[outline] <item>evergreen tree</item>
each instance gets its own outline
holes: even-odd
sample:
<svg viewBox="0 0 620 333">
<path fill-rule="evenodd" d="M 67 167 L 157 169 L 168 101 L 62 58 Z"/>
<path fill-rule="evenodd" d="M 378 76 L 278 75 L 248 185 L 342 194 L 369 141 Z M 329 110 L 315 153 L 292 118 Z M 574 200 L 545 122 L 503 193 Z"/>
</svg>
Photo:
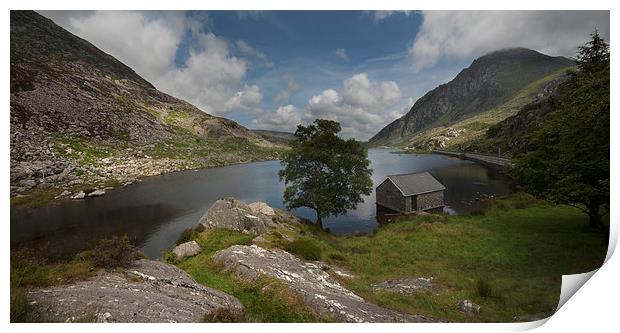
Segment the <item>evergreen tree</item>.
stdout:
<svg viewBox="0 0 620 333">
<path fill-rule="evenodd" d="M 533 134 L 531 150 L 518 160 L 514 172 L 527 191 L 541 198 L 557 203 L 570 205 L 578 208 L 588 215 L 591 227 L 604 230 L 602 218 L 609 211 L 610 143 L 610 92 L 609 47 L 595 30 L 586 46 L 579 47 L 578 61 L 579 69 L 559 90 L 556 109 L 547 115 L 542 123 Z"/>
</svg>

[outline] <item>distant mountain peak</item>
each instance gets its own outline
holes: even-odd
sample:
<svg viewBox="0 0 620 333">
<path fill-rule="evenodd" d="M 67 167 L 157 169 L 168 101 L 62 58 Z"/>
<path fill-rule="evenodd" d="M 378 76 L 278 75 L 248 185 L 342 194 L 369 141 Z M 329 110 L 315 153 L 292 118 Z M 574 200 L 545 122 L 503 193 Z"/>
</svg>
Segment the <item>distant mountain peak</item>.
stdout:
<svg viewBox="0 0 620 333">
<path fill-rule="evenodd" d="M 373 145 L 388 145 L 403 142 L 412 136 L 425 129 L 442 125 L 448 125 L 467 116 L 487 111 L 505 102 L 530 83 L 535 81 L 557 70 L 574 65 L 573 61 L 564 57 L 552 57 L 527 48 L 517 47 L 502 49 L 488 53 L 474 60 L 470 66 L 464 69 L 451 81 L 432 90 L 416 101 L 408 113 L 386 126 L 368 142 Z"/>
</svg>

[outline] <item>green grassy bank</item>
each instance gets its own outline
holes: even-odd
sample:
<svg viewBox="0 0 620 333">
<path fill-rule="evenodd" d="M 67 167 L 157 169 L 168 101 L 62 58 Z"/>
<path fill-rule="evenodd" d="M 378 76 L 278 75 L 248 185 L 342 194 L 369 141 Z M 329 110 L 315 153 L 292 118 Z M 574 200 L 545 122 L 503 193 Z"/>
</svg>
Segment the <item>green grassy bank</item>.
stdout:
<svg viewBox="0 0 620 333">
<path fill-rule="evenodd" d="M 336 236 L 320 231 L 312 225 L 301 225 L 292 236 L 298 240 L 295 244 L 284 241 L 280 233 L 270 233 L 264 246 L 282 248 L 309 259 L 319 258 L 324 261 L 349 270 L 355 274 L 355 278 L 342 281 L 347 287 L 368 300 L 382 306 L 414 314 L 421 314 L 451 321 L 511 322 L 513 317 L 550 311 L 558 303 L 562 275 L 584 272 L 598 268 L 603 262 L 607 247 L 605 236 L 589 229 L 586 216 L 574 208 L 563 206 L 552 206 L 523 194 L 518 194 L 494 200 L 484 212 L 460 216 L 431 215 L 423 216 L 411 216 L 385 226 L 372 236 Z M 257 292 L 256 286 L 248 286 L 221 272 L 210 260 L 214 252 L 234 244 L 249 244 L 251 237 L 230 231 L 208 231 L 197 234 L 196 239 L 205 249 L 200 255 L 177 263 L 199 282 L 237 296 L 257 319 L 268 321 L 300 321 L 311 320 L 301 305 L 281 307 L 273 303 L 266 307 L 256 305 L 264 296 Z M 442 290 L 439 294 L 425 293 L 404 296 L 386 292 L 373 292 L 370 284 L 405 277 L 432 277 Z M 457 304 L 462 299 L 470 299 L 481 306 L 480 316 L 476 318 L 467 317 L 458 311 Z"/>
</svg>

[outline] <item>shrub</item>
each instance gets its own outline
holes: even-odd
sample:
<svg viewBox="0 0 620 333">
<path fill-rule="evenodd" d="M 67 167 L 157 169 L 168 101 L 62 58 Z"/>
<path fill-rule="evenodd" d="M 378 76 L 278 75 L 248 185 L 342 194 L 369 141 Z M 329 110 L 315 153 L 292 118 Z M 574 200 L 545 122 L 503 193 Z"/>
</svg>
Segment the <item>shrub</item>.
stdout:
<svg viewBox="0 0 620 333">
<path fill-rule="evenodd" d="M 194 230 L 190 228 L 186 228 L 188 229 L 184 229 L 179 237 L 176 242 L 176 245 L 179 245 L 183 243 L 188 242 L 192 240 L 194 235 Z"/>
<path fill-rule="evenodd" d="M 205 226 L 201 223 L 197 225 L 194 230 L 198 233 L 200 233 L 206 230 Z"/>
<path fill-rule="evenodd" d="M 112 269 L 120 267 L 125 268 L 129 267 L 134 260 L 144 258 L 144 256 L 136 247 L 132 246 L 127 236 L 122 237 L 114 237 L 110 239 L 102 239 L 92 253 L 92 259 L 94 267 L 102 267 L 108 269 Z"/>
<path fill-rule="evenodd" d="M 234 310 L 227 308 L 217 308 L 211 312 L 204 315 L 203 322 L 214 323 L 234 323 L 247 322 L 247 321 L 243 312 Z"/>
<path fill-rule="evenodd" d="M 163 251 L 163 260 L 164 262 L 169 264 L 176 265 L 178 262 L 176 255 L 169 251 Z"/>
<path fill-rule="evenodd" d="M 286 245 L 286 250 L 307 260 L 321 260 L 322 250 L 316 242 L 310 239 L 296 239 Z"/>
</svg>

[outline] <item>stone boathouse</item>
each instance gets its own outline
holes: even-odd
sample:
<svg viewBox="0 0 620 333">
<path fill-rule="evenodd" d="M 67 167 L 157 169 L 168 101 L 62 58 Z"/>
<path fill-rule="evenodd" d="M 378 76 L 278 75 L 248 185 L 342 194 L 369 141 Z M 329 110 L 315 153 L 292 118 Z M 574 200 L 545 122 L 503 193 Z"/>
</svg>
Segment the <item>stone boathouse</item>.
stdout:
<svg viewBox="0 0 620 333">
<path fill-rule="evenodd" d="M 439 208 L 444 206 L 444 194 L 445 186 L 443 185 L 428 172 L 418 173 L 393 175 L 389 175 L 376 189 L 376 203 L 382 206 L 400 213 L 406 214 L 418 211 L 424 211 Z"/>
</svg>

